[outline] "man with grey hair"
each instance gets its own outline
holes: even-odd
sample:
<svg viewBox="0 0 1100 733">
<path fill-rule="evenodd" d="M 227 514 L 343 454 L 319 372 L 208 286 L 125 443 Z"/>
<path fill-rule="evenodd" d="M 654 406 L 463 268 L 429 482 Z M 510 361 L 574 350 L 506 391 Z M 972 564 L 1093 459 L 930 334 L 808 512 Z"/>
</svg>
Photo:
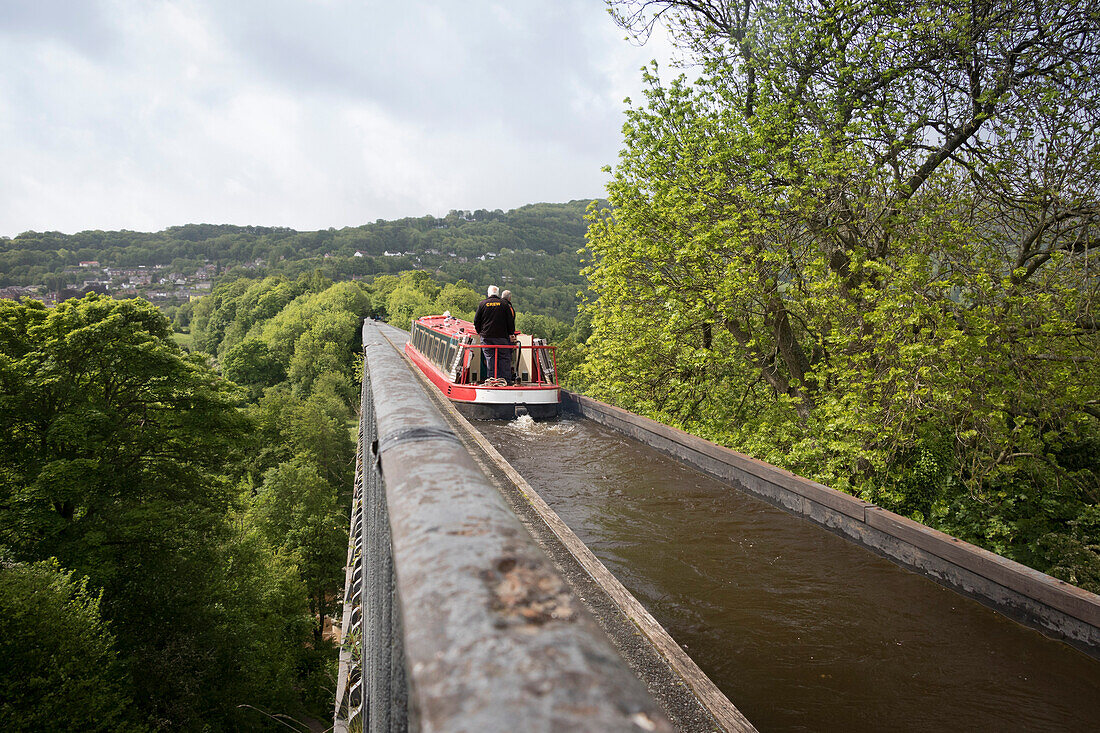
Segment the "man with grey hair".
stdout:
<svg viewBox="0 0 1100 733">
<path fill-rule="evenodd" d="M 474 326 L 483 344 L 489 348 L 482 349 L 485 357 L 488 377 L 495 381 L 499 380 L 498 386 L 510 385 L 512 380 L 511 351 L 511 341 L 515 328 L 514 312 L 510 304 L 499 297 L 499 287 L 492 285 L 487 288 L 487 297 L 478 304 L 474 320 Z"/>
<path fill-rule="evenodd" d="M 500 296 L 512 313 L 513 322 L 515 318 L 515 309 L 511 302 L 511 298 L 512 294 L 510 290 L 505 290 L 501 292 Z M 510 334 L 510 340 L 514 345 L 516 342 L 516 338 L 514 334 Z"/>
</svg>

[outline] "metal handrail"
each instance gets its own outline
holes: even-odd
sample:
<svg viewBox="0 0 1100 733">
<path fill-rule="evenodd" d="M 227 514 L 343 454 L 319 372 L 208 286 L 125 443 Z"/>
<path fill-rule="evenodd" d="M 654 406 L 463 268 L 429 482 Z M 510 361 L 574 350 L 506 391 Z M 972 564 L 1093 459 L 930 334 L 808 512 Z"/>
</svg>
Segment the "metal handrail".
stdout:
<svg viewBox="0 0 1100 733">
<path fill-rule="evenodd" d="M 457 384 L 468 384 L 469 367 L 471 363 L 473 350 L 482 350 L 486 349 L 497 350 L 528 350 L 532 351 L 532 362 L 535 378 L 524 381 L 525 385 L 546 386 L 556 386 L 557 363 L 555 346 L 540 344 L 524 345 L 516 343 L 509 345 L 474 344 L 464 344 L 460 347 L 463 353 L 462 360 L 462 367 L 456 380 Z M 547 371 L 538 357 L 540 353 L 549 353 L 552 364 L 551 378 L 544 379 Z M 495 374 L 491 376 L 499 376 Z"/>
</svg>

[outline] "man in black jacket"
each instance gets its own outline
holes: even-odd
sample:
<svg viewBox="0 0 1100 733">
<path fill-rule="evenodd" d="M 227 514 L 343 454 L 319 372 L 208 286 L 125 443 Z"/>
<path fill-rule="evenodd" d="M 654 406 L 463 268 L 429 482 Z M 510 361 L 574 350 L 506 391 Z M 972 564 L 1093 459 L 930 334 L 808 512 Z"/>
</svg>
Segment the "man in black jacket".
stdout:
<svg viewBox="0 0 1100 733">
<path fill-rule="evenodd" d="M 475 329 L 486 346 L 511 347 L 515 328 L 513 308 L 499 297 L 499 288 L 493 285 L 488 288 L 487 297 L 478 304 L 474 321 Z M 511 385 L 511 348 L 489 348 L 484 350 L 487 366 L 486 378 L 498 378 Z"/>
</svg>

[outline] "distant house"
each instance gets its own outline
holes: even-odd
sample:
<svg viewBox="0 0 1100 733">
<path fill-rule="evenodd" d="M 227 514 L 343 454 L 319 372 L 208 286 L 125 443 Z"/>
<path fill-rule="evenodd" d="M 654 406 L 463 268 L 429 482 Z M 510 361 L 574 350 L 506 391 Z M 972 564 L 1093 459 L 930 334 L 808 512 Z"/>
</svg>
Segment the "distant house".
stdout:
<svg viewBox="0 0 1100 733">
<path fill-rule="evenodd" d="M 10 287 L 0 288 L 0 298 L 15 299 L 22 297 L 31 296 L 37 293 L 39 289 L 38 286 L 8 286 Z"/>
<path fill-rule="evenodd" d="M 356 257 L 362 257 L 366 256 L 366 253 L 362 251 L 356 250 L 353 256 Z"/>
<path fill-rule="evenodd" d="M 81 261 L 79 264 L 80 267 L 85 268 L 99 268 L 99 262 L 94 260 L 92 261 Z"/>
</svg>

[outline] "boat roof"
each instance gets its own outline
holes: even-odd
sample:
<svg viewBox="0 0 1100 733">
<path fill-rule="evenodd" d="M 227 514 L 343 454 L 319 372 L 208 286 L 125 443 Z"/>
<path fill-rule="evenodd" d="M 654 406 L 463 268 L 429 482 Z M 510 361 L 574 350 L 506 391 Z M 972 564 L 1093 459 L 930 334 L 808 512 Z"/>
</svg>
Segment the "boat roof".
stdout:
<svg viewBox="0 0 1100 733">
<path fill-rule="evenodd" d="M 421 316 L 417 321 L 423 325 L 450 336 L 456 336 L 462 334 L 471 334 L 476 335 L 476 331 L 472 323 L 462 319 L 441 315 Z"/>
<path fill-rule="evenodd" d="M 449 337 L 470 334 L 477 336 L 476 329 L 472 323 L 463 319 L 441 315 L 429 315 L 418 318 L 417 322 Z M 529 336 L 529 334 L 517 331 L 518 336 Z"/>
</svg>

